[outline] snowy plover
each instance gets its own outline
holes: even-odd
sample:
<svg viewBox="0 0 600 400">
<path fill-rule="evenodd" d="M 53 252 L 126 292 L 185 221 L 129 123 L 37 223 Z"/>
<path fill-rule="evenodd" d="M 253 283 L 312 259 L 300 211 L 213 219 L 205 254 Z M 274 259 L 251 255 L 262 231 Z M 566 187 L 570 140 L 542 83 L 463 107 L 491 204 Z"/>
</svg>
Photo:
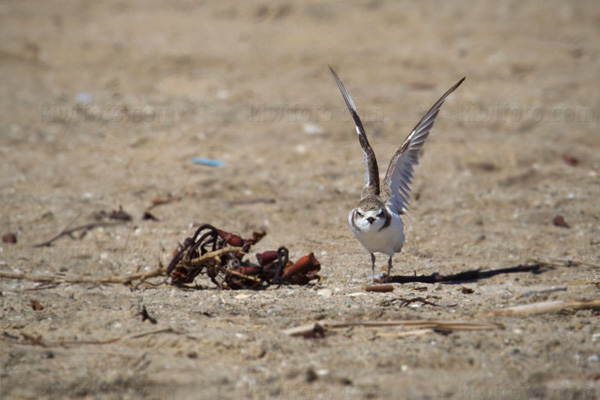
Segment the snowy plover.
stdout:
<svg viewBox="0 0 600 400">
<path fill-rule="evenodd" d="M 414 166 L 418 165 L 420 152 L 428 136 L 441 107 L 445 100 L 465 79 L 464 77 L 448 90 L 431 108 L 424 116 L 404 141 L 391 160 L 381 186 L 378 166 L 375 154 L 369 143 L 363 126 L 353 101 L 333 69 L 329 67 L 335 79 L 354 121 L 361 146 L 363 150 L 363 160 L 366 164 L 366 184 L 362 190 L 360 203 L 349 214 L 348 220 L 352 231 L 358 240 L 367 250 L 371 254 L 372 270 L 371 282 L 374 283 L 375 253 L 382 253 L 389 256 L 388 265 L 387 281 L 389 281 L 393 255 L 401 251 L 405 238 L 403 231 L 404 226 L 401 216 L 407 211 L 410 197 L 409 193 L 414 173 Z"/>
</svg>

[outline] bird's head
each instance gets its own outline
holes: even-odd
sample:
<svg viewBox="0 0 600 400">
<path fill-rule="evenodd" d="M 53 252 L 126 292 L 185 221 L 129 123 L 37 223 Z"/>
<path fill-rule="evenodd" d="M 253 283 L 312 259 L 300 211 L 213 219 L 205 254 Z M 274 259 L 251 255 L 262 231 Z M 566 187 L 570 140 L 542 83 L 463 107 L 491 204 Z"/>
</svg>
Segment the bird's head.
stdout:
<svg viewBox="0 0 600 400">
<path fill-rule="evenodd" d="M 386 212 L 385 205 L 378 197 L 373 196 L 373 198 L 368 197 L 360 202 L 353 212 L 353 219 L 356 227 L 363 231 L 379 230 L 385 226 L 389 217 L 388 213 Z"/>
<path fill-rule="evenodd" d="M 379 230 L 385 226 L 388 221 L 389 216 L 385 208 L 385 203 L 381 200 L 379 196 L 368 196 L 360 201 L 356 208 L 352 212 L 352 218 L 355 226 L 362 231 Z"/>
<path fill-rule="evenodd" d="M 370 225 L 377 225 L 381 221 L 385 222 L 386 214 L 385 216 L 385 211 L 381 208 L 374 210 L 365 210 L 358 207 L 355 211 L 354 218 L 356 222 L 363 222 Z"/>
</svg>

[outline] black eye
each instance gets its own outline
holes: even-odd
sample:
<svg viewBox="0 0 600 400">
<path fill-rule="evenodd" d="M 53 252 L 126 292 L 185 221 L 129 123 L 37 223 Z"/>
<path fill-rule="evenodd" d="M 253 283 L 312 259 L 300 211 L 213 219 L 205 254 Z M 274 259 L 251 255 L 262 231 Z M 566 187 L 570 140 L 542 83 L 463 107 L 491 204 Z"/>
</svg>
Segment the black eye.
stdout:
<svg viewBox="0 0 600 400">
<path fill-rule="evenodd" d="M 359 217 L 364 217 L 364 214 L 361 212 L 357 210 L 357 213 Z"/>
</svg>

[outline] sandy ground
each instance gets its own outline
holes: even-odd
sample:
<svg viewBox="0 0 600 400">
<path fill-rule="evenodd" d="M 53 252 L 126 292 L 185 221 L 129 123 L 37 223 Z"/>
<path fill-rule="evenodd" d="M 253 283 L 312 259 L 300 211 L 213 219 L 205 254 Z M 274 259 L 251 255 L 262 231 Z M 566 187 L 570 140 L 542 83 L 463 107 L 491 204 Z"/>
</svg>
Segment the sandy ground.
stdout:
<svg viewBox="0 0 600 400">
<path fill-rule="evenodd" d="M 324 339 L 288 338 L 281 330 L 313 321 L 382 321 L 400 319 L 486 320 L 480 315 L 504 307 L 549 300 L 589 298 L 599 295 L 600 224 L 600 4 L 596 1 L 415 2 L 378 0 L 327 2 L 146 1 L 142 3 L 108 1 L 0 1 L 0 214 L 2 234 L 16 233 L 18 244 L 1 243 L 2 272 L 104 276 L 148 270 L 169 259 L 174 247 L 204 221 L 246 235 L 265 228 L 268 234 L 256 251 L 287 245 L 294 259 L 313 251 L 322 263 L 322 281 L 315 285 L 254 291 L 183 290 L 165 286 L 134 291 L 123 285 L 71 284 L 36 291 L 32 281 L 1 280 L 1 397 L 7 399 L 172 399 L 227 398 L 591 399 L 600 397 L 600 317 L 592 309 L 496 319 L 505 329 L 393 338 L 396 328 L 351 328 L 328 333 Z M 457 284 L 396 284 L 393 293 L 364 293 L 370 271 L 368 255 L 353 237 L 345 219 L 359 197 L 364 172 L 353 126 L 326 64 L 334 66 L 356 102 L 382 167 L 423 113 L 449 86 L 466 74 L 465 84 L 445 103 L 418 167 L 404 251 L 395 257 L 394 275 L 453 273 L 468 269 L 511 267 L 539 257 L 588 263 L 558 267 L 540 274 L 513 274 Z M 32 248 L 65 228 L 93 221 L 92 214 L 121 207 L 135 217 L 132 223 L 92 230 L 81 238 L 60 238 L 50 247 Z M 115 343 L 43 347 L 23 338 L 40 336 L 46 345 L 63 340 L 95 341 L 124 337 Z M 182 199 L 153 209 L 158 221 L 143 221 L 140 216 L 153 199 L 171 194 Z M 212 168 L 191 163 L 193 155 L 226 161 L 226 166 Z M 417 303 L 401 308 L 402 300 L 422 297 L 438 306 Z M 143 305 L 159 323 L 142 322 L 138 312 Z M 136 337 L 131 335 L 169 327 L 175 331 Z M 562 214 L 569 229 L 552 224 Z M 31 300 L 39 302 L 44 310 L 32 310 Z"/>
</svg>

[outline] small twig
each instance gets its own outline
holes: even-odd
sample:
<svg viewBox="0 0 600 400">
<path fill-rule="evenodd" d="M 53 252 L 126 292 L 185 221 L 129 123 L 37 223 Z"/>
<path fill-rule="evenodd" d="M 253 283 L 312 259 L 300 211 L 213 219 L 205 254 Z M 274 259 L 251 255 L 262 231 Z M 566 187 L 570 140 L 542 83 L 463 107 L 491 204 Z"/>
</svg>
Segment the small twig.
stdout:
<svg viewBox="0 0 600 400">
<path fill-rule="evenodd" d="M 599 298 L 564 301 L 566 300 L 549 301 L 522 305 L 500 309 L 490 313 L 484 314 L 484 316 L 509 316 L 530 315 L 557 312 L 564 310 L 583 310 L 585 309 L 600 310 L 600 296 Z"/>
<path fill-rule="evenodd" d="M 145 212 L 148 212 L 155 208 L 155 207 L 167 204 L 181 200 L 184 196 L 184 194 L 175 196 L 174 196 L 170 194 L 165 198 L 156 198 L 152 200 L 152 204 L 147 208 L 146 208 Z"/>
<path fill-rule="evenodd" d="M 572 285 L 574 286 L 577 285 L 593 285 L 600 286 L 600 281 L 592 281 L 586 280 L 588 281 L 572 281 L 567 284 Z"/>
<path fill-rule="evenodd" d="M 378 337 L 387 338 L 399 338 L 413 336 L 420 336 L 426 334 L 435 332 L 435 330 L 430 328 L 424 328 L 426 329 L 421 329 L 409 331 L 391 332 L 378 332 L 377 335 Z"/>
<path fill-rule="evenodd" d="M 394 321 L 355 322 L 345 323 L 336 323 L 326 326 L 333 329 L 347 328 L 354 326 L 366 327 L 370 328 L 396 326 L 406 326 L 437 329 L 464 330 L 487 330 L 501 328 L 504 326 L 498 323 L 485 322 L 481 322 L 437 320 L 396 320 Z"/>
<path fill-rule="evenodd" d="M 437 304 L 429 301 L 422 297 L 416 297 L 418 298 L 407 299 L 403 299 L 401 298 L 398 300 L 402 300 L 398 308 L 402 308 L 407 306 L 415 302 L 419 302 L 426 305 L 430 305 L 436 307 L 439 305 Z"/>
<path fill-rule="evenodd" d="M 273 198 L 255 198 L 251 199 L 246 199 L 230 200 L 225 203 L 229 206 L 246 205 L 260 203 L 275 204 L 276 200 Z"/>
<path fill-rule="evenodd" d="M 35 245 L 32 247 L 40 247 L 51 244 L 54 240 L 58 239 L 59 235 L 68 234 L 70 233 L 62 233 L 67 231 L 69 231 L 68 230 L 76 220 L 80 217 L 82 213 L 78 212 L 65 226 L 58 235 L 43 243 L 37 244 L 39 245 Z"/>
<path fill-rule="evenodd" d="M 216 266 L 217 269 L 227 274 L 230 274 L 237 277 L 249 280 L 255 282 L 260 283 L 263 281 L 262 280 L 253 276 L 246 275 L 220 266 Z"/>
<path fill-rule="evenodd" d="M 143 332 L 138 334 L 134 334 L 124 337 L 118 338 L 118 340 L 125 339 L 135 339 L 151 335 L 162 333 L 166 333 L 183 334 L 182 332 L 177 331 L 174 329 L 170 327 L 166 328 L 164 328 L 151 331 Z"/>
<path fill-rule="evenodd" d="M 35 248 L 48 246 L 58 239 L 64 236 L 73 234 L 78 231 L 82 231 L 86 232 L 92 229 L 100 227 L 107 227 L 121 225 L 127 222 L 129 222 L 128 221 L 120 220 L 116 222 L 96 222 L 83 225 L 68 229 L 66 228 L 51 238 L 41 243 L 36 244 L 31 247 Z"/>
<path fill-rule="evenodd" d="M 41 334 L 35 337 L 25 333 L 21 332 L 22 337 L 33 345 L 38 345 L 44 347 L 65 347 L 73 345 L 97 345 L 108 344 L 124 340 L 135 339 L 151 335 L 162 333 L 184 334 L 179 332 L 170 327 L 167 328 L 164 328 L 135 334 L 101 340 L 77 340 L 45 341 L 42 339 Z"/>
<path fill-rule="evenodd" d="M 225 254 L 236 253 L 242 250 L 242 247 L 229 247 L 207 253 L 199 257 L 195 258 L 190 261 L 190 265 L 194 266 L 198 266 L 203 265 L 208 261 Z"/>
<path fill-rule="evenodd" d="M 60 283 L 50 282 L 44 282 L 37 286 L 32 288 L 27 288 L 22 291 L 33 291 L 50 289 L 54 288 L 60 285 L 58 284 Z"/>
<path fill-rule="evenodd" d="M 522 293 L 520 297 L 524 297 L 532 295 L 541 294 L 547 294 L 562 291 L 567 291 L 567 287 L 556 287 L 558 288 L 553 288 L 541 290 L 534 290 Z"/>
</svg>

